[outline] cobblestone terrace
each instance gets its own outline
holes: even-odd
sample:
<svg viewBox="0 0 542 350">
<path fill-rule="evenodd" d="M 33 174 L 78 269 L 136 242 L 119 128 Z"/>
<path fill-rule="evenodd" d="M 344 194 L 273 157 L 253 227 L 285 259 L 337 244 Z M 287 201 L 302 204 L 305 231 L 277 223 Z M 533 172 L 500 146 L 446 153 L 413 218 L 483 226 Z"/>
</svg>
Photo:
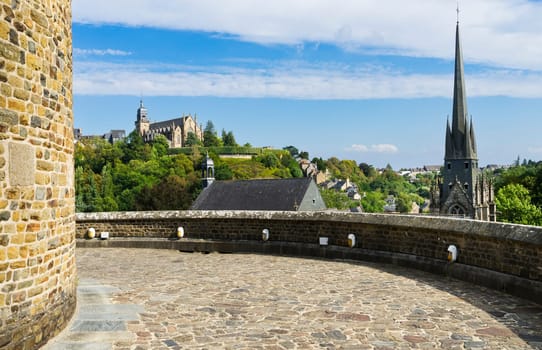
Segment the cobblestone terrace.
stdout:
<svg viewBox="0 0 542 350">
<path fill-rule="evenodd" d="M 75 319 L 65 332 L 45 348 L 52 349 L 93 349 L 381 349 L 542 349 L 542 306 L 497 292 L 443 277 L 389 265 L 241 254 L 217 254 L 183 253 L 171 250 L 78 248 L 76 252 L 79 275 L 79 309 Z"/>
</svg>

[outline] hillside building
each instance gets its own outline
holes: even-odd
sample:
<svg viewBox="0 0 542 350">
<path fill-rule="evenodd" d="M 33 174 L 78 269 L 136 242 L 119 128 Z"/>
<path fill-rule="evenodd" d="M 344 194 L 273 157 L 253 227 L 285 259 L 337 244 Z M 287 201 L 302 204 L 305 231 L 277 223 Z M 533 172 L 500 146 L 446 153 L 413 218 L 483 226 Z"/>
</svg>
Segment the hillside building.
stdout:
<svg viewBox="0 0 542 350">
<path fill-rule="evenodd" d="M 112 144 L 116 142 L 124 140 L 126 138 L 126 134 L 125 130 L 110 130 L 109 132 L 102 135 L 83 135 L 82 128 L 74 128 L 74 140 L 77 141 L 88 139 L 103 139 L 107 141 Z"/>
<path fill-rule="evenodd" d="M 188 138 L 190 134 L 193 134 L 198 140 L 203 141 L 203 127 L 197 123 L 197 116 L 185 115 L 179 118 L 158 122 L 151 122 L 148 116 L 148 111 L 144 106 L 142 101 L 140 101 L 140 105 L 137 111 L 137 116 L 135 124 L 135 128 L 143 138 L 145 142 L 151 142 L 158 135 L 163 135 L 168 141 L 170 148 L 186 147 Z"/>
<path fill-rule="evenodd" d="M 432 192 L 432 206 L 433 212 L 443 215 L 452 215 L 487 221 L 496 221 L 496 212 L 492 181 L 485 176 L 479 168 L 475 133 L 472 118 L 468 118 L 463 63 L 458 22 L 456 28 L 455 67 L 452 125 L 448 120 L 446 129 L 445 156 L 444 166 L 438 182 Z"/>
<path fill-rule="evenodd" d="M 215 181 L 203 190 L 190 209 L 194 210 L 252 210 L 275 211 L 308 211 L 325 210 L 326 206 L 320 194 L 318 187 L 312 178 L 292 178 L 288 179 L 267 179 L 224 181 Z"/>
</svg>

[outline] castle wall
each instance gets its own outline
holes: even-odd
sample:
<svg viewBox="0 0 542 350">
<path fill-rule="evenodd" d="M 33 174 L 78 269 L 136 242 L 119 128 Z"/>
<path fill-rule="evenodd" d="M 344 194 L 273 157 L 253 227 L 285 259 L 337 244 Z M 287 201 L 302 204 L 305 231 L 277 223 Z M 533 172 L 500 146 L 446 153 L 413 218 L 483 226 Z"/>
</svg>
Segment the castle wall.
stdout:
<svg viewBox="0 0 542 350">
<path fill-rule="evenodd" d="M 77 238 L 84 238 L 88 228 L 93 227 L 98 232 L 109 232 L 111 237 L 109 241 L 87 240 L 77 241 L 83 246 L 138 247 L 168 248 L 182 250 L 265 253 L 299 255 L 396 263 L 429 271 L 448 275 L 508 292 L 534 300 L 542 300 L 542 228 L 536 227 L 437 217 L 373 214 L 355 214 L 335 212 L 312 212 L 172 211 L 168 212 L 89 213 L 77 213 Z M 452 265 L 447 262 L 448 245 L 456 245 L 459 250 L 458 261 Z M 174 239 L 179 225 L 184 228 L 185 238 L 178 241 Z M 348 234 L 356 235 L 357 245 L 352 249 L 348 247 Z M 270 230 L 269 242 L 261 242 L 262 231 L 265 227 Z M 330 246 L 323 248 L 318 245 L 319 237 L 328 237 Z"/>
<path fill-rule="evenodd" d="M 72 68 L 71 0 L 0 0 L 0 255 L 0 349 L 37 349 L 64 327 L 74 312 L 76 299 L 75 239 L 73 161 Z"/>
</svg>

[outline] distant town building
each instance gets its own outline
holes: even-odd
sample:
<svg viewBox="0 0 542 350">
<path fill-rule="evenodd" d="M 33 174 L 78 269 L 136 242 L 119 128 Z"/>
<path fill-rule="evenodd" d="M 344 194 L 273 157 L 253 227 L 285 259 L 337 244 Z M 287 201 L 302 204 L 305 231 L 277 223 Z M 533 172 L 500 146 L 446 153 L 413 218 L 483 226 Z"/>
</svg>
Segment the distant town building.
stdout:
<svg viewBox="0 0 542 350">
<path fill-rule="evenodd" d="M 321 196 L 317 186 L 312 178 L 293 178 L 289 179 L 268 179 L 225 181 L 213 181 L 210 186 L 203 190 L 190 209 L 194 210 L 253 210 L 276 211 L 308 211 L 325 210 L 326 206 Z"/>
<path fill-rule="evenodd" d="M 126 134 L 125 130 L 110 130 L 109 132 L 102 135 L 84 135 L 81 128 L 74 128 L 74 141 L 78 141 L 86 139 L 103 139 L 107 141 L 112 144 L 119 141 L 126 139 Z"/>
<path fill-rule="evenodd" d="M 190 134 L 200 141 L 203 141 L 203 129 L 201 125 L 198 125 L 196 116 L 184 115 L 182 117 L 159 122 L 155 122 L 151 123 L 148 117 L 148 111 L 144 106 L 142 101 L 140 101 L 140 105 L 137 111 L 137 118 L 135 124 L 135 128 L 143 138 L 145 142 L 152 142 L 157 135 L 163 135 L 168 141 L 170 148 L 186 147 Z"/>
<path fill-rule="evenodd" d="M 107 140 L 109 142 L 113 144 L 114 143 L 125 139 L 126 138 L 126 134 L 125 130 L 111 130 L 111 131 L 103 135 L 103 138 Z"/>
<path fill-rule="evenodd" d="M 440 165 L 424 165 L 423 170 L 426 172 L 438 172 L 440 171 L 442 166 Z"/>
<path fill-rule="evenodd" d="M 313 163 L 306 159 L 298 159 L 298 163 L 305 177 L 310 177 L 314 179 L 318 185 L 322 184 L 329 179 L 329 174 L 328 170 L 322 171 L 318 169 L 317 164 Z"/>
<path fill-rule="evenodd" d="M 442 215 L 451 215 L 460 216 L 487 221 L 496 221 L 496 212 L 492 182 L 481 171 L 478 164 L 477 146 L 472 118 L 468 120 L 463 62 L 461 48 L 458 21 L 456 29 L 455 66 L 453 109 L 452 124 L 447 123 L 445 149 L 445 162 L 439 181 L 433 189 L 432 194 L 432 210 Z"/>
</svg>

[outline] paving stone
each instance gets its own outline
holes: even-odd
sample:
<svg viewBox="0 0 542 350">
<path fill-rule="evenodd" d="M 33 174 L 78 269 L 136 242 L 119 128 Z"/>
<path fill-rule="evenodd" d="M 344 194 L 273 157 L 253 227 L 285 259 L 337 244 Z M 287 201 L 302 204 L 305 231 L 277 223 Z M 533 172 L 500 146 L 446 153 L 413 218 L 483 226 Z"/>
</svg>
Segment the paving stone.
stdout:
<svg viewBox="0 0 542 350">
<path fill-rule="evenodd" d="M 57 343 L 49 348 L 49 350 L 112 350 L 112 344 L 108 343 Z"/>
<path fill-rule="evenodd" d="M 79 310 L 74 322 L 80 332 L 66 331 L 58 338 L 64 344 L 96 346 L 88 350 L 105 350 L 98 346 L 111 346 L 107 350 L 163 349 L 167 350 L 226 349 L 359 349 L 363 350 L 408 349 L 489 349 L 542 350 L 542 306 L 498 292 L 455 280 L 395 266 L 356 262 L 348 262 L 246 254 L 188 254 L 170 250 L 121 249 L 97 248 L 77 248 L 76 253 L 79 277 Z M 110 325 L 112 332 L 99 332 Z M 94 325 L 78 323 L 100 321 Z M 98 271 L 95 266 L 108 266 Z"/>
<path fill-rule="evenodd" d="M 77 320 L 70 329 L 70 331 L 75 332 L 107 332 L 126 331 L 126 324 L 122 321 L 100 320 L 102 321 L 91 321 L 85 320 L 83 321 Z"/>
</svg>

